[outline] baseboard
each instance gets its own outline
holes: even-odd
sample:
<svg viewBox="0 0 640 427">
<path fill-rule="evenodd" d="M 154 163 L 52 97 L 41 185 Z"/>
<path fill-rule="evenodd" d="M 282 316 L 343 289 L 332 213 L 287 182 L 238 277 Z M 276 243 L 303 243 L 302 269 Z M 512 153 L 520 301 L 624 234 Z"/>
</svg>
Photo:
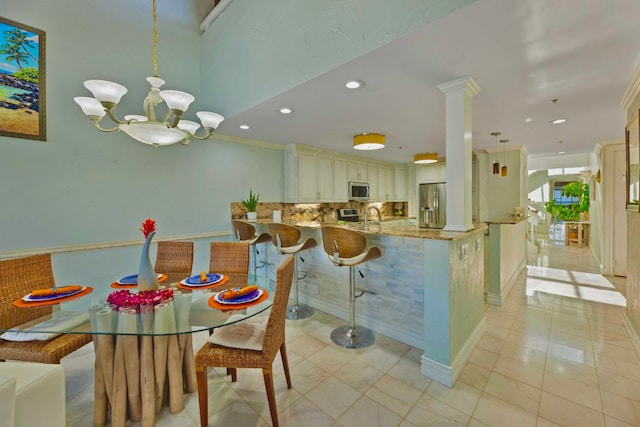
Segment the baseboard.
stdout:
<svg viewBox="0 0 640 427">
<path fill-rule="evenodd" d="M 507 297 L 513 286 L 522 272 L 526 269 L 526 257 L 518 267 L 517 267 L 507 283 L 504 289 L 504 291 L 498 294 L 491 292 L 487 292 L 486 298 L 486 302 L 491 305 L 496 306 L 502 306 L 502 302 Z"/>
<path fill-rule="evenodd" d="M 485 332 L 486 326 L 485 318 L 483 317 L 461 350 L 451 366 L 448 366 L 433 360 L 423 355 L 421 358 L 421 373 L 431 379 L 450 388 L 454 385 L 469 359 L 472 352 Z"/>
<path fill-rule="evenodd" d="M 628 330 L 631 342 L 635 351 L 637 356 L 640 358 L 640 337 L 633 326 L 631 320 L 627 314 L 624 310 L 623 315 L 625 322 L 625 326 Z"/>
<path fill-rule="evenodd" d="M 401 328 L 387 325 L 376 320 L 362 315 L 356 311 L 356 324 L 367 327 L 373 330 L 377 333 L 381 334 L 419 349 L 423 349 L 424 345 L 424 333 L 422 329 L 416 334 Z M 308 305 L 316 309 L 338 317 L 347 321 L 349 314 L 347 308 L 340 308 L 309 296 L 300 294 L 299 301 L 303 304 Z"/>
</svg>

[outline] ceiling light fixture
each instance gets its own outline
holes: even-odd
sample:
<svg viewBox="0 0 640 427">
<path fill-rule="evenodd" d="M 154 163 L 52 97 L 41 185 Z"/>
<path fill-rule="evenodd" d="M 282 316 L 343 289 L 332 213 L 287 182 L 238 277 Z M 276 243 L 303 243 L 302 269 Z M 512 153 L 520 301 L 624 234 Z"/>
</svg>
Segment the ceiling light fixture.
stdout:
<svg viewBox="0 0 640 427">
<path fill-rule="evenodd" d="M 188 93 L 174 90 L 159 90 L 166 82 L 158 77 L 157 56 L 157 27 L 156 0 L 152 0 L 153 24 L 153 58 L 154 76 L 146 79 L 152 87 L 144 101 L 144 107 L 145 115 L 125 115 L 123 120 L 116 118 L 113 112 L 123 95 L 127 92 L 127 88 L 119 84 L 103 80 L 86 80 L 83 85 L 93 94 L 94 98 L 88 97 L 75 97 L 74 101 L 79 104 L 82 110 L 99 131 L 109 132 L 121 130 L 134 139 L 152 146 L 168 145 L 177 143 L 188 144 L 191 138 L 202 140 L 207 139 L 215 130 L 224 119 L 220 114 L 202 111 L 196 113 L 201 122 L 204 132 L 202 136 L 196 136 L 196 132 L 201 124 L 188 120 L 182 120 L 181 117 L 195 98 Z M 169 110 L 161 121 L 156 120 L 155 106 L 165 101 Z M 100 122 L 106 114 L 117 126 L 107 129 L 101 127 Z"/>
<path fill-rule="evenodd" d="M 279 109 L 279 112 L 283 114 L 289 114 L 293 113 L 293 109 L 286 107 Z"/>
<path fill-rule="evenodd" d="M 500 173 L 500 166 L 497 156 L 498 158 L 498 137 L 501 136 L 501 132 L 495 131 L 496 132 L 491 132 L 491 135 L 494 136 L 495 140 L 495 157 L 492 166 L 493 174 L 496 175 Z"/>
<path fill-rule="evenodd" d="M 413 162 L 416 164 L 425 164 L 434 163 L 438 162 L 438 157 L 437 153 L 422 153 L 414 155 Z"/>
<path fill-rule="evenodd" d="M 566 122 L 566 119 L 562 118 L 557 119 L 553 120 L 549 123 L 556 124 L 561 124 Z"/>
<path fill-rule="evenodd" d="M 376 133 L 362 133 L 353 137 L 353 148 L 359 150 L 375 150 L 384 148 L 385 144 L 385 135 Z"/>
<path fill-rule="evenodd" d="M 504 139 L 499 142 L 503 144 L 503 163 L 501 167 L 501 176 L 507 176 L 508 170 L 506 163 L 506 144 L 510 141 L 507 139 Z"/>
<path fill-rule="evenodd" d="M 246 125 L 240 125 L 240 127 L 239 125 L 240 129 L 246 130 L 250 129 L 250 126 Z"/>
<path fill-rule="evenodd" d="M 349 81 L 345 84 L 346 88 L 351 89 L 357 89 L 361 88 L 365 85 L 364 82 L 363 82 L 359 80 L 352 80 L 350 81 Z"/>
</svg>

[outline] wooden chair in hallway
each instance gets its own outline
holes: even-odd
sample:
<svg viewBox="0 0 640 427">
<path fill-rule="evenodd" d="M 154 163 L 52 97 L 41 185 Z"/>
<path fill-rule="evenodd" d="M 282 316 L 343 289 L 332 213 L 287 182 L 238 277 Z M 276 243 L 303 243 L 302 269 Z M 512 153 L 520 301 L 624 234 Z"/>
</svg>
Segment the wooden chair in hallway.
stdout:
<svg viewBox="0 0 640 427">
<path fill-rule="evenodd" d="M 16 308 L 12 303 L 16 300 L 28 294 L 33 290 L 50 288 L 55 285 L 51 261 L 51 254 L 43 254 L 8 260 L 0 261 L 0 328 L 9 329 L 29 322 L 35 324 L 48 319 L 52 312 L 52 306 L 37 308 Z M 92 336 L 88 334 L 64 334 L 46 341 L 8 341 L 0 339 L 0 361 L 11 360 L 55 364 L 59 364 L 62 358 L 92 341 Z M 87 323 L 75 329 L 77 331 L 91 331 Z"/>
<path fill-rule="evenodd" d="M 246 333 L 248 328 L 254 328 L 249 332 L 254 338 L 253 343 L 260 342 L 260 333 L 263 337 L 262 344 L 246 348 L 239 346 L 225 346 L 224 343 L 233 342 L 246 344 L 248 340 L 240 339 L 233 340 L 234 329 L 224 330 L 235 325 L 230 325 L 220 328 L 218 333 L 212 335 L 209 340 L 197 353 L 195 357 L 201 427 L 208 424 L 208 390 L 207 367 L 224 367 L 231 370 L 232 381 L 237 381 L 236 368 L 255 368 L 262 369 L 272 422 L 274 427 L 279 426 L 273 381 L 272 368 L 273 362 L 279 350 L 281 356 L 288 389 L 292 387 L 291 382 L 285 343 L 285 319 L 288 301 L 294 274 L 294 261 L 293 256 L 289 256 L 276 271 L 276 286 L 274 300 L 269 317 L 253 317 L 242 321 L 238 324 L 246 327 L 242 329 Z"/>
<path fill-rule="evenodd" d="M 160 241 L 157 245 L 157 253 L 155 265 L 155 272 L 168 275 L 166 283 L 173 283 L 178 282 L 192 275 L 194 251 L 194 246 L 193 242 L 168 241 Z"/>
</svg>

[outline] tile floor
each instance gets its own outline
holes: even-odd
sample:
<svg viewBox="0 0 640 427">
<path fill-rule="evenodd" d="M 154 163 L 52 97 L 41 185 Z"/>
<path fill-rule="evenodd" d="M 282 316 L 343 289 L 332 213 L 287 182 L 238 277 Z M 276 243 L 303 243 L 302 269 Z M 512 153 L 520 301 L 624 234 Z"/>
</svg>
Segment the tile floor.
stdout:
<svg viewBox="0 0 640 427">
<path fill-rule="evenodd" d="M 640 426 L 640 363 L 625 329 L 623 317 L 625 282 L 623 278 L 602 278 L 588 248 L 554 246 L 553 241 L 543 241 L 539 248 L 530 244 L 529 268 L 518 280 L 502 308 L 486 307 L 487 330 L 454 387 L 449 389 L 419 374 L 421 351 L 380 335 L 372 347 L 355 351 L 338 348 L 328 339 L 331 328 L 344 322 L 319 311 L 310 319 L 287 322 L 287 342 L 294 389 L 287 390 L 279 359 L 275 363 L 276 390 L 280 424 L 284 426 L 509 426 Z M 254 370 L 239 370 L 239 381 L 233 385 L 221 369 L 209 369 L 209 426 L 271 426 L 261 372 Z M 88 346 L 62 360 L 67 378 L 67 426 L 91 426 L 93 382 L 93 348 Z M 158 419 L 158 426 L 199 426 L 197 396 L 195 392 L 187 397 L 185 410 L 172 416 L 165 409 Z M 194 344 L 198 348 L 206 337 L 203 333 L 195 335 Z"/>
</svg>

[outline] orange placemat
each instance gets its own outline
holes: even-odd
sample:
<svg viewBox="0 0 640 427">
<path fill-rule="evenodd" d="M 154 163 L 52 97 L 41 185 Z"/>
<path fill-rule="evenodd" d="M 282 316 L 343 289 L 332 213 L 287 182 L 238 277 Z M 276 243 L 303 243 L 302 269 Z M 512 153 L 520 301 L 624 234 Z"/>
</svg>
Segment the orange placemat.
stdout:
<svg viewBox="0 0 640 427">
<path fill-rule="evenodd" d="M 128 285 L 121 284 L 117 282 L 113 282 L 110 286 L 111 288 L 118 289 L 134 289 L 138 287 L 137 283 L 135 284 Z M 158 277 L 158 282 L 160 283 L 164 282 L 167 278 L 168 276 L 164 274 L 161 273 L 159 279 Z"/>
<path fill-rule="evenodd" d="M 247 308 L 260 303 L 264 301 L 268 298 L 269 292 L 265 289 L 261 288 L 264 293 L 258 299 L 247 303 L 241 304 L 233 304 L 227 305 L 218 303 L 215 299 L 215 294 L 208 299 L 208 303 L 209 307 L 223 311 L 236 310 Z"/>
<path fill-rule="evenodd" d="M 210 285 L 202 286 L 191 286 L 185 285 L 179 282 L 177 286 L 180 289 L 192 291 L 195 291 L 205 289 L 209 289 L 220 286 L 227 283 L 229 281 L 229 277 L 225 275 L 223 275 L 223 279 L 219 282 Z"/>
<path fill-rule="evenodd" d="M 14 306 L 22 308 L 27 308 L 48 306 L 57 304 L 78 298 L 88 294 L 92 292 L 94 288 L 87 286 L 84 290 L 76 294 L 64 297 L 58 299 L 42 301 L 28 302 L 25 301 L 21 298 L 13 302 Z"/>
</svg>

